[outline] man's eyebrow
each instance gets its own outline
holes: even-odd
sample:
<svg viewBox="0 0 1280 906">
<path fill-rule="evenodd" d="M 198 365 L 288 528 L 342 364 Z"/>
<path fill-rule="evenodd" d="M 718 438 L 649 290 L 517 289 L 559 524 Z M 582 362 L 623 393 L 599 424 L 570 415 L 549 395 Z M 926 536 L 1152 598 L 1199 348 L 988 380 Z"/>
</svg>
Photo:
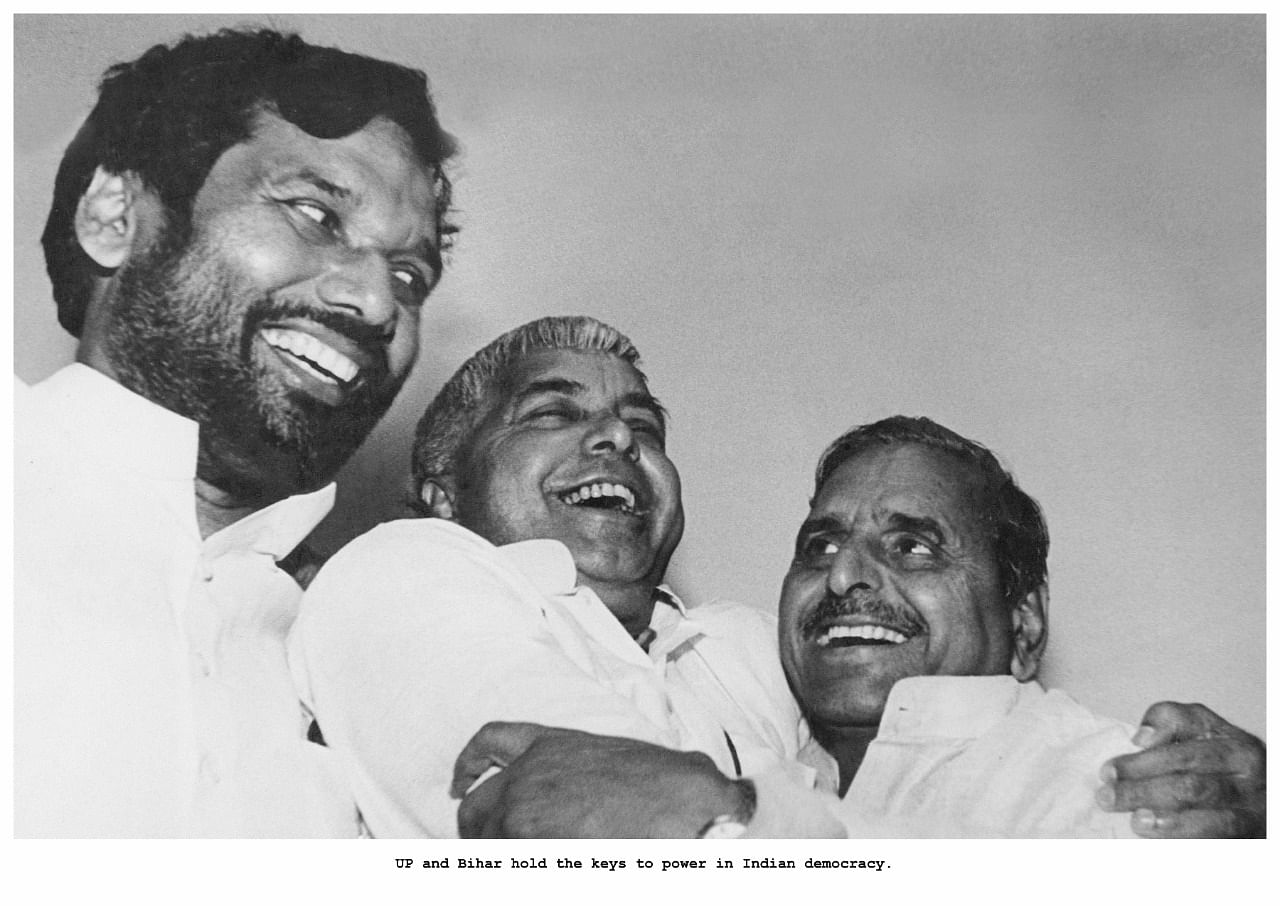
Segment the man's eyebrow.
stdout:
<svg viewBox="0 0 1280 906">
<path fill-rule="evenodd" d="M 825 515 L 827 516 L 812 517 L 804 521 L 797 532 L 798 537 L 822 533 L 844 531 L 844 525 L 836 516 Z"/>
<path fill-rule="evenodd" d="M 665 429 L 667 420 L 667 411 L 658 399 L 651 394 L 643 391 L 634 391 L 624 395 L 620 402 L 622 408 L 637 408 L 645 410 L 651 413 Z"/>
<path fill-rule="evenodd" d="M 313 169 L 308 167 L 300 170 L 289 177 L 287 181 L 299 181 L 307 183 L 324 193 L 336 199 L 345 200 L 351 197 L 352 193 L 349 188 L 336 184 Z"/>
<path fill-rule="evenodd" d="M 940 523 L 933 518 L 914 516 L 899 512 L 894 512 L 887 517 L 886 524 L 890 530 L 899 531 L 905 531 L 942 540 L 947 534 Z"/>
<path fill-rule="evenodd" d="M 518 404 L 531 397 L 549 393 L 553 393 L 571 396 L 575 396 L 585 392 L 586 388 L 582 383 L 564 378 L 548 378 L 530 382 L 522 388 L 515 394 L 514 401 Z"/>
</svg>

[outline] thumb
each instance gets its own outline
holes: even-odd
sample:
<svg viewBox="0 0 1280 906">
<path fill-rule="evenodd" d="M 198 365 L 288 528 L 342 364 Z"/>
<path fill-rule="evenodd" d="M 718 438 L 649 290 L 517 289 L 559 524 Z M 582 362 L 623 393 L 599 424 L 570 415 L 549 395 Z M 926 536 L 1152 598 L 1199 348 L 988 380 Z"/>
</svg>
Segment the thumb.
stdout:
<svg viewBox="0 0 1280 906">
<path fill-rule="evenodd" d="M 470 740 L 456 759 L 450 793 L 453 798 L 462 798 L 470 787 L 487 771 L 493 768 L 504 768 L 526 751 L 536 740 L 554 731 L 538 724 L 513 722 L 488 722 Z"/>
<path fill-rule="evenodd" d="M 1145 749 L 1167 743 L 1205 738 L 1221 728 L 1223 721 L 1213 712 L 1199 704 L 1188 704 L 1164 701 L 1154 704 L 1145 712 L 1139 729 L 1133 739 L 1134 744 Z"/>
</svg>

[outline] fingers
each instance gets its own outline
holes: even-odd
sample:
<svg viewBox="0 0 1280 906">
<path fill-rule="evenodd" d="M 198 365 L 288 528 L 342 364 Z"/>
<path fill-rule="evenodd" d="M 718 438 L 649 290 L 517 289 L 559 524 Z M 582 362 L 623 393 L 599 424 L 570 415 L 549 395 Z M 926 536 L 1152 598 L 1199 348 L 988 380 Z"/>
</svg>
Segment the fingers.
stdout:
<svg viewBox="0 0 1280 906">
<path fill-rule="evenodd" d="M 1133 829 L 1144 837 L 1232 837 L 1265 835 L 1266 800 L 1266 749 L 1261 740 L 1226 722 L 1203 706 L 1160 703 L 1146 712 L 1152 734 L 1163 741 L 1143 751 L 1113 758 L 1102 769 L 1104 784 L 1096 798 L 1102 808 L 1113 811 L 1133 811 Z"/>
<path fill-rule="evenodd" d="M 1172 773 L 1143 779 L 1121 780 L 1105 785 L 1098 793 L 1098 802 L 1105 809 L 1111 811 L 1132 811 L 1139 809 L 1151 810 L 1155 812 L 1215 808 L 1236 804 L 1240 797 L 1235 781 L 1228 775 L 1217 773 Z"/>
<path fill-rule="evenodd" d="M 1156 812 L 1144 809 L 1135 812 L 1131 820 L 1132 828 L 1139 836 L 1153 838 L 1246 838 L 1265 836 L 1265 818 L 1259 814 L 1241 809 L 1195 809 L 1177 812 Z"/>
<path fill-rule="evenodd" d="M 1265 788 L 1266 749 L 1261 740 L 1229 724 L 1224 724 L 1215 734 L 1177 742 L 1168 742 L 1142 751 L 1112 758 L 1103 766 L 1102 777 L 1106 782 L 1148 779 L 1174 773 L 1222 774 L 1234 779 L 1239 789 L 1249 791 Z"/>
<path fill-rule="evenodd" d="M 486 771 L 493 767 L 505 767 L 526 751 L 539 737 L 555 731 L 537 724 L 509 722 L 490 722 L 481 727 L 462 750 L 455 762 L 453 778 L 450 789 L 450 795 L 455 798 L 462 798 L 471 785 Z"/>
<path fill-rule="evenodd" d="M 1194 739 L 1235 728 L 1205 706 L 1194 703 L 1189 704 L 1164 701 L 1154 704 L 1145 713 L 1141 722 L 1142 726 L 1134 740 L 1135 744 L 1145 748 L 1169 742 Z"/>
<path fill-rule="evenodd" d="M 1218 773 L 1227 774 L 1247 772 L 1251 766 L 1252 758 L 1237 741 L 1225 738 L 1215 738 L 1163 744 L 1157 747 L 1116 757 L 1106 763 L 1113 770 L 1107 771 L 1104 767 L 1103 780 L 1140 780 L 1178 772 Z"/>
</svg>

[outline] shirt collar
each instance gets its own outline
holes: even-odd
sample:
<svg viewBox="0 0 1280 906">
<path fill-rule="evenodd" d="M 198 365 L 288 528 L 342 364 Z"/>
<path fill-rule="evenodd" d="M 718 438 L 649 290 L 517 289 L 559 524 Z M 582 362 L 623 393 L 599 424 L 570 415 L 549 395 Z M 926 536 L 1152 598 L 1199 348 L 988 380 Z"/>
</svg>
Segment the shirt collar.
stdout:
<svg viewBox="0 0 1280 906">
<path fill-rule="evenodd" d="M 506 560 L 530 580 L 542 596 L 572 595 L 578 588 L 577 570 L 569 549 L 562 542 L 552 539 L 532 539 L 496 547 Z M 655 589 L 655 605 L 650 625 L 660 637 L 673 626 L 690 619 L 687 607 L 669 586 L 661 585 Z"/>
<path fill-rule="evenodd" d="M 816 789 L 838 795 L 839 785 L 839 766 L 834 757 L 828 752 L 814 738 L 809 738 L 800 748 L 796 758 L 797 762 L 806 769 L 807 774 Z"/>
<path fill-rule="evenodd" d="M 898 736 L 942 736 L 956 738 L 975 738 L 985 733 L 1014 707 L 1024 687 L 1040 688 L 1034 683 L 1022 684 L 1009 675 L 994 676 L 933 676 L 915 677 L 899 680 L 890 691 L 880 725 L 877 740 Z"/>
<path fill-rule="evenodd" d="M 671 643 L 679 643 L 671 634 L 678 631 L 680 641 L 698 633 L 706 634 L 691 616 L 686 606 L 669 586 L 661 585 L 655 589 L 655 604 L 649 627 L 654 630 L 658 639 Z"/>
<path fill-rule="evenodd" d="M 250 550 L 272 556 L 277 561 L 288 555 L 308 535 L 333 507 L 336 494 L 336 485 L 331 483 L 319 490 L 286 498 L 255 512 L 220 530 L 205 540 L 203 553 L 208 557 L 216 557 L 231 550 Z"/>
<path fill-rule="evenodd" d="M 81 363 L 75 363 L 64 368 L 33 388 L 32 392 L 44 398 L 43 415 L 63 436 L 67 443 L 93 446 L 94 455 L 110 467 L 170 480 L 194 480 L 199 439 L 197 423 L 162 407 L 131 391 L 105 374 Z"/>
<path fill-rule="evenodd" d="M 568 595 L 573 593 L 577 587 L 577 571 L 569 549 L 562 542 L 552 539 L 533 539 L 500 546 L 496 548 L 506 560 L 533 583 L 539 593 L 545 596 Z"/>
<path fill-rule="evenodd" d="M 154 403 L 86 364 L 76 363 L 65 367 L 31 390 L 44 397 L 44 410 L 68 443 L 93 445 L 94 454 L 111 467 L 166 480 L 195 481 L 199 424 Z M 332 484 L 317 491 L 285 498 L 234 523 L 206 539 L 203 550 L 212 557 L 231 549 L 250 549 L 273 556 L 277 560 L 291 552 L 333 507 L 336 490 Z"/>
<path fill-rule="evenodd" d="M 876 742 L 905 737 L 975 738 L 983 734 L 1011 710 L 1025 689 L 1041 689 L 1036 682 L 1021 684 L 1010 675 L 971 677 L 939 676 L 912 677 L 900 680 L 892 687 L 879 726 Z M 839 780 L 839 764 L 815 739 L 810 738 L 801 748 L 796 760 L 814 772 L 814 783 L 817 788 L 837 793 Z"/>
</svg>

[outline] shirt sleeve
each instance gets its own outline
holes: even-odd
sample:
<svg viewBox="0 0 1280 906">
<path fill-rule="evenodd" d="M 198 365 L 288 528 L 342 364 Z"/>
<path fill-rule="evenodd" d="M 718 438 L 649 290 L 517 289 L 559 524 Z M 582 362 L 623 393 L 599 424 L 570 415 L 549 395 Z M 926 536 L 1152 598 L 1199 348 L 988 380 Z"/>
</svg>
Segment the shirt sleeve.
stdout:
<svg viewBox="0 0 1280 906">
<path fill-rule="evenodd" d="M 493 563 L 494 549 L 475 537 L 421 519 L 383 525 L 348 545 L 322 569 L 308 591 L 291 640 L 291 660 L 302 695 L 317 718 L 326 742 L 346 764 L 362 815 L 373 835 L 383 837 L 456 837 L 456 801 L 448 796 L 454 760 L 471 736 L 488 720 L 527 721 L 643 740 L 674 747 L 677 742 L 671 731 L 646 720 L 629 700 L 607 688 L 569 660 L 548 631 L 536 592 Z"/>
</svg>

